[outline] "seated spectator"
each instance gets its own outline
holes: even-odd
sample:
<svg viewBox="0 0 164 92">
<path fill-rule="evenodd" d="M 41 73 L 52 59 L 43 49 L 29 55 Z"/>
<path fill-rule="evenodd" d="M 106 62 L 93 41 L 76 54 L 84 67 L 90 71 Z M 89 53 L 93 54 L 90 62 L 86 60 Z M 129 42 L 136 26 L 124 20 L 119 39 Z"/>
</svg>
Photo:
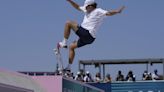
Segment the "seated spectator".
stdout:
<svg viewBox="0 0 164 92">
<path fill-rule="evenodd" d="M 152 80 L 151 73 L 148 73 L 148 71 L 144 71 L 142 80 Z"/>
<path fill-rule="evenodd" d="M 116 76 L 116 81 L 124 81 L 124 75 L 122 75 L 121 71 L 118 71 L 117 78 Z"/>
<path fill-rule="evenodd" d="M 77 75 L 75 76 L 75 80 L 82 82 L 83 82 L 83 77 L 81 73 L 82 72 L 77 72 Z"/>
<path fill-rule="evenodd" d="M 93 80 L 90 73 L 88 72 L 90 71 L 86 71 L 86 73 L 84 77 L 84 82 L 93 82 Z"/>
<path fill-rule="evenodd" d="M 75 79 L 74 73 L 72 72 L 70 76 L 71 79 Z"/>
<path fill-rule="evenodd" d="M 101 82 L 102 81 L 101 78 L 101 74 L 100 73 L 96 73 L 94 80 L 96 82 Z"/>
<path fill-rule="evenodd" d="M 107 74 L 105 79 L 104 80 L 105 83 L 107 83 L 111 82 L 111 79 L 110 74 Z"/>
<path fill-rule="evenodd" d="M 69 70 L 65 71 L 64 72 L 65 72 L 64 75 L 66 77 L 71 77 L 71 71 Z M 63 74 L 63 71 L 61 71 L 62 72 Z"/>
<path fill-rule="evenodd" d="M 160 78 L 158 74 L 158 73 L 157 69 L 155 69 L 153 74 L 152 75 L 152 80 L 159 80 Z"/>
<path fill-rule="evenodd" d="M 85 74 L 85 71 L 82 69 L 79 70 L 79 71 L 82 77 L 84 78 Z"/>
<path fill-rule="evenodd" d="M 132 71 L 129 71 L 129 72 L 126 78 L 126 81 L 135 81 L 135 76 Z"/>
<path fill-rule="evenodd" d="M 67 77 L 73 79 L 75 78 L 73 73 L 69 72 L 70 73 L 66 73 L 65 77 Z"/>
</svg>

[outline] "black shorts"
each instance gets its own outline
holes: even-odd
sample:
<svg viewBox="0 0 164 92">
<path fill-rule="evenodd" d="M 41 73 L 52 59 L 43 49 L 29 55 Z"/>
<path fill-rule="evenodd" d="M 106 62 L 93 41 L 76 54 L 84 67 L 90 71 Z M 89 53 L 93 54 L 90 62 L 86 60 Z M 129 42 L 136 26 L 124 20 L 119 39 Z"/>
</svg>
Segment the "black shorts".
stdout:
<svg viewBox="0 0 164 92">
<path fill-rule="evenodd" d="M 77 29 L 76 33 L 79 37 L 78 41 L 77 42 L 77 47 L 81 47 L 85 45 L 90 44 L 94 42 L 95 38 L 93 37 L 92 36 L 89 32 L 89 31 L 80 26 L 78 26 L 78 31 Z"/>
</svg>

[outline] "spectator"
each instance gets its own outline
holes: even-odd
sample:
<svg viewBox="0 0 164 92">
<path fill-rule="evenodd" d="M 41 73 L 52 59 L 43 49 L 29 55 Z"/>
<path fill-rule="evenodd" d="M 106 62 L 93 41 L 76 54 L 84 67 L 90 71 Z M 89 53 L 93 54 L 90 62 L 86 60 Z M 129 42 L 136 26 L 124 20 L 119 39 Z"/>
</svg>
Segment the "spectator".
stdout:
<svg viewBox="0 0 164 92">
<path fill-rule="evenodd" d="M 79 71 L 82 77 L 83 79 L 85 75 L 85 71 L 82 69 L 79 70 Z"/>
<path fill-rule="evenodd" d="M 75 77 L 73 71 L 70 76 L 71 79 L 74 79 Z"/>
<path fill-rule="evenodd" d="M 116 81 L 124 81 L 124 75 L 122 75 L 121 71 L 118 71 L 117 78 L 116 76 Z"/>
<path fill-rule="evenodd" d="M 142 78 L 142 80 L 146 80 L 147 75 L 148 77 L 148 72 L 146 71 L 144 71 Z"/>
<path fill-rule="evenodd" d="M 86 73 L 84 77 L 84 82 L 93 82 L 93 80 L 90 73 L 88 72 L 90 71 L 86 71 Z"/>
<path fill-rule="evenodd" d="M 142 80 L 152 80 L 151 73 L 148 73 L 148 71 L 144 71 Z"/>
<path fill-rule="evenodd" d="M 83 77 L 81 73 L 82 72 L 77 72 L 77 75 L 75 76 L 75 80 L 82 82 L 83 82 Z"/>
<path fill-rule="evenodd" d="M 105 83 L 107 83 L 111 82 L 111 79 L 110 74 L 107 74 L 105 79 L 104 80 Z"/>
<path fill-rule="evenodd" d="M 74 74 L 70 72 L 66 73 L 65 77 L 67 77 L 73 79 L 74 79 Z"/>
<path fill-rule="evenodd" d="M 160 79 L 160 75 L 159 77 L 157 69 L 155 69 L 153 74 L 152 75 L 152 80 L 159 80 Z"/>
<path fill-rule="evenodd" d="M 126 78 L 126 81 L 135 81 L 135 76 L 132 71 L 129 71 L 129 72 Z"/>
<path fill-rule="evenodd" d="M 101 74 L 100 73 L 96 73 L 94 80 L 96 82 L 101 82 L 102 81 L 101 78 Z"/>
</svg>

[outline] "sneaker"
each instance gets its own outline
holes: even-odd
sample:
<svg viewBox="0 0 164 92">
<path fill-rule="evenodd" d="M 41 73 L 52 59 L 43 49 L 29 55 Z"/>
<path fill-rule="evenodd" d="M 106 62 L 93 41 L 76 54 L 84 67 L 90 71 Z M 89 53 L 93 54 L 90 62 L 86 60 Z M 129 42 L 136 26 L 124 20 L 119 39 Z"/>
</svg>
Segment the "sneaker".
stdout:
<svg viewBox="0 0 164 92">
<path fill-rule="evenodd" d="M 59 42 L 58 44 L 60 48 L 67 48 L 67 44 L 62 42 Z"/>
</svg>

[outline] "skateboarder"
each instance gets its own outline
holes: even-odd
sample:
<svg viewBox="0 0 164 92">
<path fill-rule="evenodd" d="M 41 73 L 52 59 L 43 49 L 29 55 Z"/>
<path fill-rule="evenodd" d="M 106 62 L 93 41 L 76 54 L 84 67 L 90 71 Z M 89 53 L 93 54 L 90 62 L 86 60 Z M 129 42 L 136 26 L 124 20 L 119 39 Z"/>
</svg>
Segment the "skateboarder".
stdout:
<svg viewBox="0 0 164 92">
<path fill-rule="evenodd" d="M 79 38 L 79 39 L 71 44 L 70 43 L 69 50 L 69 62 L 67 68 L 66 66 L 66 70 L 71 70 L 71 65 L 73 62 L 75 54 L 75 49 L 86 45 L 89 44 L 93 43 L 96 37 L 96 33 L 103 20 L 106 16 L 111 16 L 122 12 L 125 7 L 124 6 L 117 10 L 113 10 L 109 11 L 101 9 L 102 8 L 97 8 L 97 3 L 93 0 L 85 0 L 84 5 L 82 6 L 80 6 L 72 0 L 67 0 L 73 7 L 79 11 L 84 12 L 85 15 L 82 23 L 80 24 L 79 24 L 74 21 L 67 21 L 65 25 L 64 32 L 64 37 L 63 41 L 59 42 L 59 46 L 62 48 L 66 48 L 67 46 L 67 41 L 70 35 L 71 30 L 75 32 L 75 33 Z"/>
</svg>

